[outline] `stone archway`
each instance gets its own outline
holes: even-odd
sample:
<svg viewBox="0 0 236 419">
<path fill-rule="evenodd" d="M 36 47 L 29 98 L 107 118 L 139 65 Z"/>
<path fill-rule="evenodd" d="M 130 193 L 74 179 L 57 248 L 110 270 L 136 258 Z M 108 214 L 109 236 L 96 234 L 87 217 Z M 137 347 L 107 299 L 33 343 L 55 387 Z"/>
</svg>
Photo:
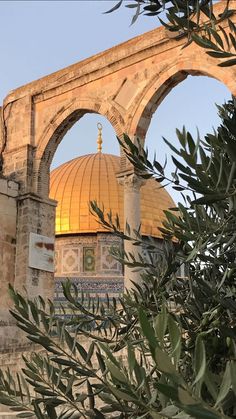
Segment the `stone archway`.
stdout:
<svg viewBox="0 0 236 419">
<path fill-rule="evenodd" d="M 114 107 L 115 106 L 106 108 L 105 104 L 85 99 L 81 101 L 77 100 L 73 100 L 66 108 L 62 107 L 56 113 L 52 115 L 50 120 L 43 130 L 37 132 L 38 140 L 38 145 L 32 153 L 32 174 L 29 178 L 29 183 L 23 186 L 26 188 L 32 188 L 30 193 L 23 193 L 19 199 L 18 207 L 17 234 L 17 241 L 20 245 L 16 249 L 16 258 L 15 260 L 16 272 L 15 284 L 19 290 L 26 287 L 31 296 L 43 295 L 49 298 L 53 298 L 53 286 L 54 282 L 53 273 L 46 270 L 33 269 L 28 266 L 27 262 L 27 258 L 30 253 L 30 237 L 31 233 L 52 238 L 55 236 L 55 210 L 56 204 L 53 200 L 49 199 L 49 187 L 50 165 L 57 147 L 67 131 L 86 113 L 100 113 L 110 121 L 117 134 L 121 135 L 123 131 L 122 126 L 122 118 Z"/>
<path fill-rule="evenodd" d="M 206 62 L 201 65 L 187 60 L 178 62 L 173 66 L 168 69 L 161 75 L 157 75 L 152 79 L 147 87 L 140 96 L 139 100 L 136 104 L 136 108 L 133 113 L 128 125 L 128 131 L 135 134 L 138 137 L 144 140 L 151 120 L 152 116 L 158 108 L 161 103 L 173 88 L 187 78 L 189 75 L 194 76 L 205 76 L 213 78 L 219 81 L 227 87 L 231 91 L 232 95 L 236 96 L 236 86 L 233 79 L 229 78 L 228 74 L 223 68 L 211 65 Z"/>
<path fill-rule="evenodd" d="M 40 234 L 49 237 L 54 236 L 54 223 L 55 203 L 48 198 L 48 170 L 51 159 L 57 145 L 68 128 L 86 112 L 97 112 L 108 118 L 119 136 L 123 131 L 132 137 L 137 134 L 144 138 L 152 115 L 158 105 L 172 87 L 190 74 L 204 74 L 216 78 L 226 84 L 232 93 L 236 95 L 236 67 L 229 67 L 222 70 L 217 66 L 218 61 L 206 55 L 205 51 L 193 43 L 183 50 L 185 39 L 171 39 L 169 33 L 162 27 L 137 37 L 113 48 L 14 90 L 5 98 L 1 112 L 1 132 L 0 136 L 2 178 L 0 188 L 0 206 L 4 206 L 2 195 L 6 196 L 14 202 L 13 216 L 16 221 L 14 231 L 11 231 L 9 226 L 5 226 L 4 236 L 0 234 L 0 245 L 9 237 L 14 245 L 11 249 L 11 259 L 16 262 L 10 279 L 2 263 L 1 267 L 3 282 L 10 281 L 20 288 L 25 285 L 31 296 L 39 294 L 46 296 L 52 296 L 53 274 L 42 269 L 34 269 L 29 266 L 30 233 Z M 127 177 L 134 175 L 128 171 L 122 159 L 121 175 Z M 16 181 L 19 186 L 19 191 L 14 183 L 14 194 L 9 189 L 9 181 Z M 215 5 L 218 14 L 223 10 L 224 6 L 222 1 Z M 236 1 L 232 1 L 232 7 L 236 5 Z"/>
<path fill-rule="evenodd" d="M 36 194 L 47 197 L 49 193 L 48 187 L 49 185 L 49 171 L 52 159 L 58 146 L 66 133 L 81 117 L 88 113 L 96 113 L 106 117 L 111 124 L 117 136 L 121 136 L 123 132 L 124 120 L 116 108 L 112 105 L 108 106 L 99 101 L 94 102 L 92 99 L 84 99 L 82 100 L 73 100 L 67 108 L 62 110 L 52 117 L 51 121 L 46 127 L 39 140 L 34 160 L 34 183 L 33 188 Z"/>
</svg>

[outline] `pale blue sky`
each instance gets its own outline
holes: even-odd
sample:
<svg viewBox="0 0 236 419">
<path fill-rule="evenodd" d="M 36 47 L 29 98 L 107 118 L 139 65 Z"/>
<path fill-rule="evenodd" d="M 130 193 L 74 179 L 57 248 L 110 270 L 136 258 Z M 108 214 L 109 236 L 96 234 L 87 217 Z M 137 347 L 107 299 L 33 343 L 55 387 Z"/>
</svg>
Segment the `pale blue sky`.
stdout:
<svg viewBox="0 0 236 419">
<path fill-rule="evenodd" d="M 0 1 L 0 55 L 1 59 L 0 72 L 0 103 L 9 91 L 24 84 L 79 61 L 156 27 L 157 23 L 156 18 L 142 17 L 131 27 L 130 23 L 133 11 L 124 7 L 108 16 L 102 13 L 116 4 L 116 0 L 43 1 Z M 195 134 L 197 125 L 201 134 L 211 131 L 218 122 L 217 112 L 214 103 L 220 103 L 229 98 L 230 94 L 226 87 L 215 80 L 205 77 L 190 77 L 174 88 L 161 104 L 153 118 L 147 136 L 147 144 L 152 152 L 156 148 L 160 161 L 164 161 L 165 154 L 169 152 L 161 139 L 163 135 L 175 144 L 176 140 L 175 127 L 180 128 L 184 125 Z M 102 122 L 103 126 L 104 151 L 115 154 L 119 153 L 117 142 L 112 128 L 106 120 L 98 115 L 87 115 L 74 126 L 65 137 L 58 149 L 53 164 L 53 168 L 74 157 L 96 151 L 97 122 Z M 173 199 L 178 200 L 175 193 Z"/>
</svg>

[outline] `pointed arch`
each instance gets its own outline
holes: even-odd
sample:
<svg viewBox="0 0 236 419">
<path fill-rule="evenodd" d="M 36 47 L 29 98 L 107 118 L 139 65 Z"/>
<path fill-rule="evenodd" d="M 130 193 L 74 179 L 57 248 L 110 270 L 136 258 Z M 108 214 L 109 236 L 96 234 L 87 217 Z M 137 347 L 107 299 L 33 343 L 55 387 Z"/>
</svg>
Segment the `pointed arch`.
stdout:
<svg viewBox="0 0 236 419">
<path fill-rule="evenodd" d="M 209 63 L 206 55 L 206 62 L 201 61 L 200 63 L 189 61 L 191 60 L 180 61 L 166 69 L 160 74 L 158 74 L 152 78 L 140 95 L 139 99 L 136 103 L 127 127 L 128 131 L 131 136 L 136 136 L 144 140 L 153 114 L 164 99 L 172 89 L 174 87 L 190 75 L 193 76 L 207 76 L 216 79 L 224 84 L 231 91 L 232 95 L 236 95 L 236 90 L 234 81 L 232 77 L 229 77 L 229 73 L 225 71 L 225 69 Z"/>
<path fill-rule="evenodd" d="M 65 109 L 65 107 L 58 111 L 57 114 L 52 117 L 49 124 L 45 128 L 39 140 L 35 154 L 33 175 L 33 188 L 36 194 L 43 196 L 48 196 L 49 190 L 49 177 L 50 165 L 57 148 L 68 130 L 84 115 L 88 113 L 97 113 L 108 119 L 115 131 L 117 136 L 121 136 L 124 130 L 124 121 L 121 115 L 114 105 L 107 102 L 106 103 L 92 99 L 86 98 L 88 99 L 75 100 L 71 100 L 70 104 Z"/>
</svg>

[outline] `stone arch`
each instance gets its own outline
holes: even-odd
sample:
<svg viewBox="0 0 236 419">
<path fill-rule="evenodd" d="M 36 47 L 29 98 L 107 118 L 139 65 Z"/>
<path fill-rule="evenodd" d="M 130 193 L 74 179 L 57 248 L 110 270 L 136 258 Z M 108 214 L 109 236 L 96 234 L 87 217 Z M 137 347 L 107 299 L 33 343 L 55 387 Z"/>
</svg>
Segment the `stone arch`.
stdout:
<svg viewBox="0 0 236 419">
<path fill-rule="evenodd" d="M 89 99 L 85 99 L 71 102 L 68 107 L 64 108 L 51 118 L 51 120 L 44 130 L 39 140 L 37 149 L 35 154 L 33 176 L 33 189 L 35 193 L 41 196 L 47 197 L 49 193 L 49 174 L 51 162 L 58 146 L 69 129 L 84 115 L 88 113 L 96 113 L 106 117 L 111 124 L 117 136 L 121 136 L 124 130 L 124 121 L 119 111 L 115 108 L 113 104 L 99 102 Z"/>
<path fill-rule="evenodd" d="M 221 68 L 217 66 L 218 61 L 209 56 L 197 45 L 193 43 L 183 50 L 185 38 L 173 39 L 165 28 L 161 27 L 112 48 L 12 91 L 4 101 L 5 112 L 2 112 L 2 121 L 4 136 L 1 149 L 4 176 L 10 180 L 16 180 L 19 184 L 19 190 L 15 191 L 16 229 L 14 240 L 17 249 L 12 254 L 15 261 L 14 272 L 15 284 L 21 287 L 26 286 L 31 296 L 41 294 L 52 299 L 53 281 L 53 274 L 47 271 L 31 268 L 29 264 L 28 252 L 30 245 L 30 234 L 34 233 L 53 238 L 54 234 L 55 202 L 48 198 L 49 170 L 50 163 L 57 146 L 68 129 L 86 113 L 98 113 L 104 116 L 110 121 L 118 136 L 125 132 L 133 138 L 137 135 L 144 139 L 153 113 L 169 91 L 189 74 L 196 75 L 207 75 L 224 83 L 232 93 L 236 95 L 236 86 L 235 81 L 236 71 L 235 67 Z M 135 183 L 136 176 L 122 155 L 120 177 Z M 125 218 L 128 219 L 127 214 L 132 214 L 132 208 L 137 208 L 137 200 L 132 198 L 127 184 L 126 202 L 131 201 L 127 204 Z M 214 6 L 217 15 L 223 11 L 223 1 Z M 132 217 L 133 226 L 139 226 L 138 218 Z"/>
<path fill-rule="evenodd" d="M 203 63 L 198 63 L 187 61 L 182 61 L 170 67 L 161 74 L 158 74 L 152 78 L 140 95 L 135 105 L 127 127 L 130 135 L 138 137 L 144 141 L 148 129 L 151 121 L 152 116 L 158 107 L 171 90 L 178 84 L 188 77 L 188 75 L 197 76 L 207 76 L 216 79 L 226 85 L 233 95 L 236 95 L 236 91 L 233 74 L 230 74 L 222 68 L 215 65 L 210 66 L 207 61 L 205 67 Z"/>
</svg>

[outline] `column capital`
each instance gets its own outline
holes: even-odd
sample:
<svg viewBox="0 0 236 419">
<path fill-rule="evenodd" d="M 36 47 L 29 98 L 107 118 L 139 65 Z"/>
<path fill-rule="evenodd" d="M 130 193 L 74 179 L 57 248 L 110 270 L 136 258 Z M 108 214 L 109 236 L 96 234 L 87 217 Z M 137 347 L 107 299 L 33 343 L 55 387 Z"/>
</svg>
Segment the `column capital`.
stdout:
<svg viewBox="0 0 236 419">
<path fill-rule="evenodd" d="M 124 190 L 127 191 L 132 191 L 139 192 L 140 188 L 144 185 L 146 181 L 136 173 L 134 172 L 122 172 L 124 173 L 120 173 L 117 175 L 117 179 L 118 183 L 124 186 Z"/>
</svg>

